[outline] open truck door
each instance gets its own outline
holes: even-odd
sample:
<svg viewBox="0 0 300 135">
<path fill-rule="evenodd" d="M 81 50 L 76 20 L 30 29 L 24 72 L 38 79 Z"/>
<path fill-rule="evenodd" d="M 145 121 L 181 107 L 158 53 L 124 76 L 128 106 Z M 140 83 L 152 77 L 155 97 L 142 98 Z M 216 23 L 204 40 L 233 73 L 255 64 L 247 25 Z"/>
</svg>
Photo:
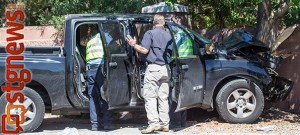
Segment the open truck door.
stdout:
<svg viewBox="0 0 300 135">
<path fill-rule="evenodd" d="M 199 47 L 194 47 L 199 44 L 196 44 L 190 34 L 184 29 L 174 24 L 168 24 L 174 38 L 176 45 L 173 51 L 177 52 L 176 53 L 175 68 L 175 72 L 173 71 L 173 76 L 177 76 L 175 88 L 180 91 L 175 92 L 177 103 L 177 107 L 175 111 L 180 111 L 199 106 L 200 107 L 203 99 L 205 79 L 205 73 L 204 66 L 201 60 L 199 54 L 194 52 L 199 51 Z"/>
<path fill-rule="evenodd" d="M 108 103 L 110 110 L 118 106 L 124 105 L 130 102 L 130 78 L 128 73 L 130 69 L 130 65 L 127 54 L 126 49 L 126 44 L 123 32 L 124 28 L 119 21 L 109 20 L 111 21 L 102 21 L 98 23 L 100 30 L 101 36 L 104 46 L 104 67 L 103 69 L 106 76 L 105 82 L 103 86 L 103 92 L 105 99 Z"/>
</svg>

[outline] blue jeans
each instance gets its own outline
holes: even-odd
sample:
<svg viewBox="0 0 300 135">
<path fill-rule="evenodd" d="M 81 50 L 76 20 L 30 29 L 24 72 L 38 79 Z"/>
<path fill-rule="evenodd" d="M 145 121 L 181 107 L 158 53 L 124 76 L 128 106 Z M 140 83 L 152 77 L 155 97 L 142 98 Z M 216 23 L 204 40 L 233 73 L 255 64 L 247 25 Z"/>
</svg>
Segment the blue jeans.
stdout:
<svg viewBox="0 0 300 135">
<path fill-rule="evenodd" d="M 88 91 L 89 103 L 90 109 L 89 107 L 90 115 L 90 119 L 92 128 L 99 128 L 100 122 L 100 113 L 102 108 L 103 114 L 104 112 L 103 120 L 104 126 L 110 126 L 111 122 L 111 115 L 112 115 L 111 111 L 108 111 L 108 106 L 107 102 L 102 99 L 100 93 L 100 89 L 102 86 L 104 82 L 104 77 L 101 70 L 101 66 L 92 68 L 87 71 L 87 85 Z M 102 106 L 101 104 L 102 102 Z"/>
</svg>

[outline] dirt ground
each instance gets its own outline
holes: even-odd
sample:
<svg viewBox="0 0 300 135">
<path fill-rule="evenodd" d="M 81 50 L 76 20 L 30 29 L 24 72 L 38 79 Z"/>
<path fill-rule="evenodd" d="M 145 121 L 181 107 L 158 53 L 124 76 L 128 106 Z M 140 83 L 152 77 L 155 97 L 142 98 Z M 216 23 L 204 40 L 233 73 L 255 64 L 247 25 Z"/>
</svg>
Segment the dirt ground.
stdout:
<svg viewBox="0 0 300 135">
<path fill-rule="evenodd" d="M 216 133 L 233 134 L 239 133 L 237 134 L 284 134 L 299 135 L 300 133 L 300 114 L 293 114 L 276 109 L 272 108 L 269 109 L 265 110 L 264 110 L 263 114 L 259 118 L 257 122 L 252 124 L 232 124 L 224 122 L 217 114 L 211 115 L 210 117 L 202 119 L 199 116 L 200 120 L 194 121 L 190 119 L 189 124 L 193 126 L 191 126 L 185 130 L 190 133 L 201 134 L 212 134 Z M 264 131 L 260 131 L 259 129 L 263 130 L 264 128 Z"/>
<path fill-rule="evenodd" d="M 188 111 L 188 126 L 185 128 L 175 130 L 168 133 L 158 132 L 154 134 L 201 134 L 206 135 L 225 134 L 229 135 L 242 134 L 277 134 L 279 135 L 284 134 L 284 135 L 288 134 L 295 135 L 300 134 L 300 114 L 293 114 L 276 109 L 271 108 L 269 109 L 265 109 L 263 113 L 256 123 L 250 124 L 230 124 L 225 122 L 220 118 L 216 112 L 210 112 L 204 111 L 200 109 L 192 109 Z M 46 114 L 44 121 L 40 128 L 34 133 L 27 133 L 24 135 L 35 135 L 39 134 L 50 135 L 64 135 L 63 131 L 66 127 L 75 128 L 78 130 L 79 135 L 83 134 L 85 135 L 94 134 L 92 135 L 101 134 L 140 134 L 140 130 L 147 126 L 147 121 L 146 116 L 144 112 L 140 112 L 136 113 L 133 113 L 133 119 L 127 120 L 126 121 L 120 120 L 114 120 L 114 124 L 119 128 L 116 130 L 107 132 L 103 131 L 99 131 L 95 132 L 87 130 L 90 128 L 88 116 L 71 116 L 65 117 L 56 115 Z M 258 131 L 258 128 L 263 128 L 271 130 L 269 131 Z"/>
</svg>

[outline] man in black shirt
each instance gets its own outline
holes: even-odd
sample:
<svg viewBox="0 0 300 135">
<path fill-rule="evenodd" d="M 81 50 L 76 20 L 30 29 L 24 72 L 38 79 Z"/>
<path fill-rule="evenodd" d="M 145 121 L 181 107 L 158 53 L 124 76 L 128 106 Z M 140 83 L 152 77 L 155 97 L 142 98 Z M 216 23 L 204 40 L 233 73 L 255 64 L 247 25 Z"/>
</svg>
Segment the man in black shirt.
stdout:
<svg viewBox="0 0 300 135">
<path fill-rule="evenodd" d="M 151 133 L 155 131 L 160 131 L 169 132 L 169 123 L 170 119 L 168 114 L 169 110 L 168 98 L 169 94 L 169 89 L 170 69 L 168 63 L 169 63 L 169 59 L 167 54 L 169 46 L 171 46 L 172 42 L 172 38 L 170 33 L 164 30 L 165 21 L 164 20 L 164 16 L 160 14 L 156 14 L 153 21 L 154 25 L 154 29 L 150 30 L 145 33 L 141 43 L 141 46 L 136 44 L 136 40 L 131 38 L 130 36 L 127 36 L 127 40 L 130 46 L 140 53 L 147 55 L 146 59 L 149 65 L 148 66 L 145 73 L 143 93 L 142 95 L 145 101 L 145 108 L 147 113 L 148 123 L 149 124 L 148 129 L 142 130 L 142 134 Z"/>
</svg>

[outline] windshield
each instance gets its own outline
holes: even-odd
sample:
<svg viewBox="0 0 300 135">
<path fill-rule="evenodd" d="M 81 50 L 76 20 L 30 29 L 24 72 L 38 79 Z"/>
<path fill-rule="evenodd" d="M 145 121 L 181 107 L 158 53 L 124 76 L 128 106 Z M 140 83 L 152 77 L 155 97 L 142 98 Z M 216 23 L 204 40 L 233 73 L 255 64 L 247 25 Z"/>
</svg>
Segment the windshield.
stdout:
<svg viewBox="0 0 300 135">
<path fill-rule="evenodd" d="M 228 50 L 226 51 L 233 51 L 237 50 L 241 48 L 250 47 L 254 47 L 258 49 L 255 51 L 266 51 L 270 49 L 265 45 L 265 44 L 258 40 L 252 35 L 249 33 L 245 31 L 237 31 L 239 32 L 234 32 L 227 38 L 220 43 L 221 44 Z"/>
<path fill-rule="evenodd" d="M 188 31 L 188 32 L 193 34 L 194 35 L 205 44 L 209 44 L 212 43 L 210 40 L 204 37 L 198 33 L 188 28 L 185 29 Z"/>
</svg>

